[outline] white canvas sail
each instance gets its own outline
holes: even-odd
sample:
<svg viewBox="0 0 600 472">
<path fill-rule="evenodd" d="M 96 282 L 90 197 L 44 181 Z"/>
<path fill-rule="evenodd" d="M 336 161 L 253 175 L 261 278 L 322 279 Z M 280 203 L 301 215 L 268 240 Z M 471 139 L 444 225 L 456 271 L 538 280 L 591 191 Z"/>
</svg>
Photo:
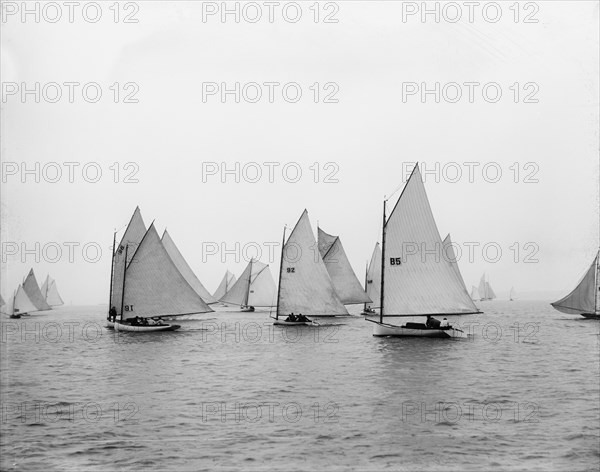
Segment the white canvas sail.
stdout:
<svg viewBox="0 0 600 472">
<path fill-rule="evenodd" d="M 487 283 L 486 281 L 486 294 L 488 298 L 489 299 L 491 300 L 496 298 L 496 295 L 491 286 L 488 281 Z"/>
<path fill-rule="evenodd" d="M 509 295 L 509 299 L 512 300 L 516 300 L 517 296 L 516 289 L 515 291 L 514 287 L 511 287 Z"/>
<path fill-rule="evenodd" d="M 382 259 L 381 249 L 379 243 L 376 243 L 367 271 L 366 288 L 366 293 L 372 301 L 371 303 L 367 303 L 367 308 L 379 308 L 380 304 L 381 271 L 381 257 Z"/>
<path fill-rule="evenodd" d="M 293 313 L 308 316 L 324 316 L 349 315 L 336 292 L 319 252 L 314 250 L 317 246 L 307 213 L 305 209 L 283 248 L 279 285 L 279 293 L 277 311 L 277 316 L 284 316 Z"/>
<path fill-rule="evenodd" d="M 472 300 L 478 300 L 482 297 L 480 297 L 478 288 L 474 286 L 472 286 L 471 294 L 470 295 Z"/>
<path fill-rule="evenodd" d="M 234 274 L 227 270 L 221 282 L 216 290 L 213 295 L 214 299 L 219 300 L 224 297 L 227 292 L 233 287 L 237 280 Z"/>
<path fill-rule="evenodd" d="M 164 247 L 153 224 L 152 224 L 142 239 L 126 270 L 123 319 L 134 317 L 175 316 L 209 312 L 213 311 L 192 288 L 179 271 Z"/>
<path fill-rule="evenodd" d="M 113 259 L 113 276 L 111 294 L 111 304 L 116 308 L 116 312 L 120 314 L 122 311 L 122 294 L 123 276 L 125 268 L 125 254 L 127 251 L 127 263 L 129 263 L 146 232 L 146 228 L 141 215 L 139 207 L 136 207 L 125 232 L 118 246 L 116 247 Z M 126 246 L 128 246 L 128 250 L 125 251 Z"/>
<path fill-rule="evenodd" d="M 51 280 L 48 274 L 43 284 L 42 285 L 41 290 L 42 296 L 43 296 L 45 300 L 47 295 L 50 279 Z"/>
<path fill-rule="evenodd" d="M 48 275 L 42 286 L 41 292 L 43 296 L 46 301 L 51 307 L 63 305 L 64 303 L 59 293 L 56 285 L 56 281 Z"/>
<path fill-rule="evenodd" d="M 31 301 L 38 311 L 43 311 L 51 309 L 50 305 L 46 302 L 41 292 L 37 281 L 35 277 L 33 269 L 31 269 L 23 284 L 23 289 L 27 295 L 30 301 Z"/>
<path fill-rule="evenodd" d="M 567 314 L 600 313 L 598 305 L 600 282 L 598 278 L 598 261 L 600 254 L 600 250 L 592 264 L 577 285 L 574 290 L 565 297 L 551 304 L 557 310 Z"/>
<path fill-rule="evenodd" d="M 457 260 L 452 241 L 449 233 L 443 241 L 443 256 L 446 260 L 450 261 L 452 268 L 453 268 L 458 279 L 466 292 L 468 293 L 465 283 L 459 268 Z"/>
<path fill-rule="evenodd" d="M 439 252 L 442 242 L 427 197 L 418 166 L 414 169 L 400 197 L 385 224 L 385 252 L 383 286 L 384 292 L 382 314 L 403 316 L 435 314 L 466 314 L 479 312 L 463 285 L 459 280 L 451 263 L 443 258 Z"/>
<path fill-rule="evenodd" d="M 224 303 L 229 303 L 237 305 L 265 307 L 275 306 L 276 302 L 276 286 L 268 265 L 255 260 L 251 260 L 245 270 L 231 288 L 220 301 Z"/>
<path fill-rule="evenodd" d="M 14 297 L 12 313 L 13 312 L 16 314 L 21 314 L 35 312 L 39 310 L 27 294 L 23 286 L 20 284 Z"/>
<path fill-rule="evenodd" d="M 481 298 L 481 300 L 487 300 L 489 299 L 487 287 L 488 287 L 485 278 L 485 272 L 481 277 L 478 290 Z"/>
<path fill-rule="evenodd" d="M 165 230 L 161 239 L 163 244 L 169 255 L 183 276 L 201 298 L 208 304 L 216 303 L 217 301 L 206 289 L 197 277 L 173 241 L 169 233 Z"/>
<path fill-rule="evenodd" d="M 13 295 L 13 296 L 8 298 L 8 302 L 4 302 L 4 299 L 3 301 L 0 305 L 0 313 L 11 315 L 13 314 L 15 295 L 16 297 L 16 289 Z M 1 295 L 0 298 L 1 299 Z"/>
<path fill-rule="evenodd" d="M 354 272 L 347 257 L 339 237 L 330 235 L 319 228 L 318 229 L 318 245 L 319 251 L 337 294 L 343 304 L 371 303 L 372 299 L 365 292 Z"/>
</svg>

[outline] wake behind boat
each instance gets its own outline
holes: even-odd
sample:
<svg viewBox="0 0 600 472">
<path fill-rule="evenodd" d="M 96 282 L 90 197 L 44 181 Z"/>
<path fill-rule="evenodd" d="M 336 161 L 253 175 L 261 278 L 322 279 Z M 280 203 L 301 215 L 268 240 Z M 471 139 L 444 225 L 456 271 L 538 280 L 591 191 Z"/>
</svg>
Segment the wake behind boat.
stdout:
<svg viewBox="0 0 600 472">
<path fill-rule="evenodd" d="M 418 166 L 416 164 L 390 216 L 386 220 L 386 204 L 384 200 L 382 243 L 381 293 L 379 319 L 367 318 L 373 325 L 373 336 L 397 336 L 459 338 L 466 338 L 467 334 L 451 325 L 457 315 L 480 313 L 466 289 L 454 258 L 441 257 L 441 251 L 447 249 L 451 241 L 442 242 L 427 197 Z M 404 318 L 399 324 L 384 322 L 384 318 Z M 433 316 L 443 316 L 444 320 L 437 320 Z"/>
</svg>

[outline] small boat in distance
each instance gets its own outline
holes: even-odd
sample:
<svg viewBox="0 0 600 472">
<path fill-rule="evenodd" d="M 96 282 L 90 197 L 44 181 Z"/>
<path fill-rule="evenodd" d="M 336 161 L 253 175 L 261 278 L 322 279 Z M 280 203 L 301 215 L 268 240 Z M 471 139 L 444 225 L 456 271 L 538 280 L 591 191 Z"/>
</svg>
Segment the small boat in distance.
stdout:
<svg viewBox="0 0 600 472">
<path fill-rule="evenodd" d="M 21 318 L 21 316 L 28 315 L 31 313 L 39 311 L 38 309 L 31 300 L 28 296 L 24 289 L 22 285 L 19 285 L 16 291 L 14 292 L 12 300 L 6 311 L 10 316 L 10 318 Z"/>
<path fill-rule="evenodd" d="M 371 259 L 366 268 L 365 281 L 365 292 L 372 301 L 369 303 L 365 303 L 361 315 L 368 316 L 377 315 L 376 311 L 379 307 L 380 299 L 381 273 L 381 262 L 382 258 L 380 244 L 376 243 Z"/>
<path fill-rule="evenodd" d="M 487 301 L 495 299 L 496 295 L 491 286 L 489 282 L 489 277 L 487 281 L 485 272 L 481 277 L 478 290 L 480 297 L 480 301 Z"/>
<path fill-rule="evenodd" d="M 224 297 L 230 288 L 234 285 L 237 280 L 234 274 L 227 270 L 221 282 L 216 290 L 213 295 L 213 299 L 219 300 Z M 226 307 L 228 305 L 222 304 Z"/>
<path fill-rule="evenodd" d="M 248 265 L 240 277 L 219 301 L 236 305 L 240 305 L 242 312 L 253 312 L 256 307 L 271 307 L 275 305 L 276 291 L 275 284 L 268 265 L 256 260 L 251 259 Z"/>
<path fill-rule="evenodd" d="M 334 236 L 327 233 L 319 227 L 317 228 L 318 238 L 318 249 L 337 294 L 344 305 L 368 303 L 372 303 L 373 301 L 364 290 L 352 268 L 344 249 L 339 236 Z"/>
<path fill-rule="evenodd" d="M 48 275 L 41 289 L 42 295 L 46 301 L 51 307 L 64 305 L 64 302 L 61 297 L 59 293 L 57 288 L 56 281 Z"/>
<path fill-rule="evenodd" d="M 308 213 L 305 209 L 286 241 L 284 228 L 275 319 L 274 325 L 318 325 L 307 317 L 319 317 L 348 316 L 349 314 L 339 297 L 336 291 L 320 254 L 314 250 L 316 242 L 308 217 Z"/>
<path fill-rule="evenodd" d="M 565 297 L 550 304 L 557 310 L 566 314 L 579 314 L 586 318 L 600 319 L 600 251 L 599 249 L 592 264 L 577 285 L 574 290 Z"/>
<path fill-rule="evenodd" d="M 22 285 L 24 291 L 31 302 L 32 302 L 36 309 L 36 311 L 46 311 L 52 309 L 50 305 L 46 302 L 45 298 L 40 290 L 39 286 L 32 267 L 29 272 L 28 275 Z"/>
<path fill-rule="evenodd" d="M 395 336 L 450 338 L 467 338 L 467 333 L 449 324 L 456 316 L 481 313 L 474 304 L 451 262 L 448 258 L 441 257 L 441 251 L 445 249 L 437 228 L 418 166 L 416 164 L 390 216 L 386 219 L 386 200 L 383 207 L 382 260 L 381 295 L 379 319 L 365 318 L 373 324 L 373 336 Z M 397 324 L 393 324 L 383 319 L 397 317 L 405 319 Z M 432 317 L 437 315 L 452 318 L 440 321 Z"/>
<path fill-rule="evenodd" d="M 517 294 L 515 289 L 513 288 L 515 287 L 511 287 L 509 295 L 509 301 L 513 301 L 517 299 Z"/>
<path fill-rule="evenodd" d="M 477 301 L 481 298 L 479 294 L 478 288 L 474 286 L 472 286 L 471 292 L 470 294 L 471 298 L 473 301 Z"/>
</svg>

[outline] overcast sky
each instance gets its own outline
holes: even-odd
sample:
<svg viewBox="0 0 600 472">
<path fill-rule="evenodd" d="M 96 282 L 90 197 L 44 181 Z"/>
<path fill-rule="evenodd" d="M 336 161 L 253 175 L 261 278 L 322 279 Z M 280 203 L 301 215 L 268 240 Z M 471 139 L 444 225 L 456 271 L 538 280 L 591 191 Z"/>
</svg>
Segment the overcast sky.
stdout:
<svg viewBox="0 0 600 472">
<path fill-rule="evenodd" d="M 302 17 L 293 24 L 297 6 L 276 7 L 270 23 L 268 6 L 258 1 L 263 17 L 253 24 L 258 9 L 240 4 L 241 17 L 209 15 L 221 2 L 148 2 L 121 4 L 117 24 L 109 3 L 102 3 L 101 20 L 91 23 L 96 12 L 76 10 L 70 24 L 66 5 L 58 22 L 54 9 L 40 7 L 40 22 L 7 9 L 22 2 L 3 2 L 2 53 L 2 294 L 5 299 L 33 266 L 40 283 L 49 271 L 67 304 L 107 303 L 113 230 L 123 230 L 137 204 L 148 226 L 154 218 L 160 233 L 166 228 L 206 288 L 213 293 L 227 268 L 239 275 L 247 263 L 232 254 L 205 254 L 210 249 L 258 243 L 277 281 L 280 247 L 269 262 L 268 245 L 280 242 L 284 224 L 293 226 L 306 207 L 315 231 L 317 223 L 329 234 L 339 235 L 360 281 L 375 242 L 381 239 L 382 199 L 399 188 L 415 161 L 424 164 L 425 185 L 442 238 L 450 231 L 453 241 L 464 249 L 459 264 L 469 289 L 486 271 L 496 291 L 570 291 L 591 263 L 599 244 L 599 6 L 593 1 L 521 2 L 517 23 L 510 2 L 500 2 L 501 19 L 492 23 L 498 11 L 476 9 L 470 21 L 467 6 L 458 1 L 463 17 L 453 23 L 457 11 L 440 4 L 440 20 L 411 13 L 421 2 L 353 1 L 321 2 L 316 24 L 314 2 L 298 2 Z M 221 98 L 210 83 L 231 87 L 258 83 L 263 97 L 254 104 L 257 88 L 247 85 L 237 104 L 233 93 Z M 103 94 L 96 104 L 82 97 L 82 85 L 95 81 Z M 437 104 L 433 93 L 422 97 L 411 83 L 432 88 L 437 81 L 443 91 Z M 224 162 L 229 169 L 246 166 L 246 177 L 217 172 Z M 40 82 L 39 104 L 34 94 L 21 95 L 23 85 L 31 89 Z M 66 82 L 78 82 L 70 104 Z M 34 173 L 22 175 L 24 165 L 33 170 L 38 163 L 40 183 Z M 263 176 L 252 183 L 256 174 L 251 162 L 260 164 Z M 66 162 L 77 163 L 71 183 Z M 58 178 L 49 162 L 58 162 L 63 176 Z M 55 246 L 63 247 L 62 256 L 53 264 Z M 67 243 L 78 243 L 70 262 Z M 102 246 L 103 256 L 95 263 L 95 246 Z M 269 83 L 276 82 L 272 104 L 269 99 Z M 49 82 L 59 83 L 62 96 L 55 104 L 57 88 Z M 476 83 L 471 104 L 467 83 Z M 470 261 L 469 243 L 478 244 Z M 298 89 L 303 93 L 298 102 L 291 104 Z M 103 175 L 92 184 L 98 167 Z M 503 96 L 492 104 L 498 88 Z M 265 161 L 273 168 L 273 184 Z M 127 14 L 138 23 L 124 23 Z M 496 246 L 503 252 L 496 263 Z M 294 184 L 297 168 L 303 173 Z M 497 168 L 503 173 L 494 184 Z"/>
</svg>

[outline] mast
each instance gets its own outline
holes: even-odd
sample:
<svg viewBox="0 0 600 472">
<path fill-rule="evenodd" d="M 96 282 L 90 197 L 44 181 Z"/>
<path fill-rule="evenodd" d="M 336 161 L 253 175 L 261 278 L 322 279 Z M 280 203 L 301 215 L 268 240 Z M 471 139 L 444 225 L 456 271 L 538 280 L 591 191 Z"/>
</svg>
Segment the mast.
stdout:
<svg viewBox="0 0 600 472">
<path fill-rule="evenodd" d="M 253 258 L 251 258 L 250 265 L 250 269 L 248 278 L 248 282 L 245 300 L 245 306 L 248 307 L 249 297 L 251 280 L 252 270 L 252 266 Z"/>
<path fill-rule="evenodd" d="M 385 263 L 385 255 L 386 233 L 386 201 L 384 196 L 383 209 L 383 215 L 382 238 L 382 252 L 381 275 L 380 312 L 380 323 L 383 323 L 384 297 L 384 287 L 385 269 L 384 271 Z"/>
<path fill-rule="evenodd" d="M 120 321 L 123 321 L 124 301 L 126 272 L 127 264 L 127 260 L 128 244 L 126 244 L 125 251 L 124 261 L 123 278 L 122 290 L 121 299 L 121 306 Z"/>
<path fill-rule="evenodd" d="M 113 247 L 112 251 L 111 268 L 111 274 L 109 290 L 109 311 L 111 310 L 112 306 L 112 294 L 113 286 L 114 264 L 115 247 L 116 243 L 116 230 L 113 235 Z"/>
<path fill-rule="evenodd" d="M 281 279 L 284 253 L 285 239 L 286 226 L 284 225 L 283 235 L 282 246 L 280 264 L 280 266 L 278 284 L 277 300 L 276 309 L 276 318 L 274 319 L 278 320 L 278 313 L 280 297 L 281 283 Z"/>
</svg>

